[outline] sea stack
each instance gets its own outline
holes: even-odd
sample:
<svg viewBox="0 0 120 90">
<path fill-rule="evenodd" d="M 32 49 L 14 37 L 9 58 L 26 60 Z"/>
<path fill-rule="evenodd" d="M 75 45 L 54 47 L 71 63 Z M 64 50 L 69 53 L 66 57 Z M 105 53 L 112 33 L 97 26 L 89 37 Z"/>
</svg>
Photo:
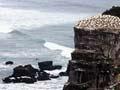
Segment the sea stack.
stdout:
<svg viewBox="0 0 120 90">
<path fill-rule="evenodd" d="M 68 82 L 64 85 L 64 89 L 62 90 L 120 90 L 120 19 L 116 14 L 112 14 L 112 12 L 117 13 L 115 10 L 118 11 L 118 8 L 120 13 L 120 9 L 119 7 L 112 7 L 116 10 L 111 9 L 107 11 L 107 15 L 105 11 L 103 14 L 94 16 L 90 18 L 85 19 L 80 21 L 75 25 L 74 30 L 75 35 L 74 38 L 75 47 L 75 51 L 71 54 L 72 60 L 70 60 L 68 65 L 69 67 L 69 77 Z M 109 13 L 110 11 L 110 15 Z"/>
</svg>

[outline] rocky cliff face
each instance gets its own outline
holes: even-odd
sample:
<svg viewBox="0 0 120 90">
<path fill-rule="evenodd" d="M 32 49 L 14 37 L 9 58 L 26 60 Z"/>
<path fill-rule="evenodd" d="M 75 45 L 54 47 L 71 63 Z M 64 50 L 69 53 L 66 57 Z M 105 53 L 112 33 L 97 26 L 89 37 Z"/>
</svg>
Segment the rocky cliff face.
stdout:
<svg viewBox="0 0 120 90">
<path fill-rule="evenodd" d="M 75 38 L 74 36 L 75 47 L 75 51 L 71 54 L 72 60 L 69 61 L 69 79 L 67 83 L 65 84 L 64 89 L 65 90 L 103 90 L 107 89 L 110 90 L 114 88 L 116 90 L 120 90 L 120 84 L 119 86 L 120 80 L 120 62 L 119 64 L 120 56 L 120 18 L 115 16 L 107 15 L 98 15 L 78 22 L 78 23 L 74 28 Z"/>
</svg>

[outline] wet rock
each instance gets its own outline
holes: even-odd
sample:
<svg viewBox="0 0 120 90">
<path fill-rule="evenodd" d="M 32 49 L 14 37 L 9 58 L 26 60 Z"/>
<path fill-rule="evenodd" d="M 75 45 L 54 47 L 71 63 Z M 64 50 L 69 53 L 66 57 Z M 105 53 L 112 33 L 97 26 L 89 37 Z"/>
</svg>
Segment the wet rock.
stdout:
<svg viewBox="0 0 120 90">
<path fill-rule="evenodd" d="M 48 75 L 51 75 L 43 71 L 41 72 L 39 72 L 38 75 L 37 79 L 40 81 L 49 80 L 50 80 L 50 76 Z"/>
<path fill-rule="evenodd" d="M 7 77 L 3 79 L 4 84 L 5 83 L 10 83 L 14 81 L 9 77 Z"/>
<path fill-rule="evenodd" d="M 32 83 L 36 82 L 36 79 L 34 78 L 29 77 L 25 76 L 26 77 L 7 77 L 4 79 L 3 80 L 4 83 Z"/>
<path fill-rule="evenodd" d="M 21 66 L 21 65 L 14 68 L 13 71 L 13 75 L 11 76 L 17 77 L 24 76 L 35 77 L 36 76 L 36 72 L 40 71 L 39 70 L 34 68 L 29 64 L 30 65 Z"/>
<path fill-rule="evenodd" d="M 59 75 L 50 75 L 50 78 L 59 78 Z"/>
<path fill-rule="evenodd" d="M 41 71 L 42 70 L 50 70 L 53 64 L 53 62 L 51 61 L 42 61 L 44 62 L 39 62 L 38 65 Z"/>
<path fill-rule="evenodd" d="M 39 62 L 38 65 L 41 71 L 46 70 L 50 70 L 61 69 L 63 67 L 60 65 L 53 65 L 53 62 L 51 61 L 42 61 L 44 62 Z"/>
<path fill-rule="evenodd" d="M 66 72 L 60 72 L 59 75 L 62 76 L 68 76 L 68 73 Z"/>
<path fill-rule="evenodd" d="M 51 70 L 60 69 L 63 67 L 59 65 L 54 65 L 53 67 L 52 63 L 54 62 L 50 61 L 44 61 L 46 62 L 42 62 L 38 63 L 40 70 L 37 69 L 33 67 L 32 66 L 31 64 L 25 65 L 26 66 L 20 65 L 18 66 L 13 69 L 13 74 L 10 76 L 3 79 L 3 82 L 6 83 L 33 83 L 37 81 L 38 80 L 39 81 L 50 80 L 52 78 L 57 78 L 60 76 L 52 75 L 44 71 L 45 70 Z"/>
<path fill-rule="evenodd" d="M 5 65 L 13 65 L 14 64 L 13 61 L 9 61 L 5 62 Z"/>
<path fill-rule="evenodd" d="M 53 66 L 52 66 L 51 70 L 60 69 L 63 67 L 60 65 L 55 65 Z"/>
<path fill-rule="evenodd" d="M 39 71 L 39 70 L 32 67 L 33 66 L 29 64 L 24 66 L 20 65 L 18 66 L 13 69 L 13 74 L 10 76 L 3 79 L 3 82 L 6 83 L 12 83 L 10 82 L 17 83 L 23 83 L 21 82 L 28 83 L 32 83 L 36 82 L 36 77 Z"/>
<path fill-rule="evenodd" d="M 67 83 L 64 87 L 64 89 L 62 90 L 88 90 L 88 88 L 88 86 L 87 88 L 84 84 L 84 86 L 76 85 L 71 83 Z M 89 89 L 89 90 L 93 90 L 94 89 Z M 101 90 L 102 90 L 102 89 L 101 88 Z"/>
<path fill-rule="evenodd" d="M 59 76 L 69 76 L 70 68 L 70 63 L 69 61 L 67 68 L 67 70 L 63 72 L 61 72 L 60 71 Z"/>
<path fill-rule="evenodd" d="M 22 77 L 21 79 L 20 77 L 20 82 L 29 83 L 29 84 L 32 83 L 36 82 L 36 79 L 35 78 L 27 77 Z"/>
</svg>

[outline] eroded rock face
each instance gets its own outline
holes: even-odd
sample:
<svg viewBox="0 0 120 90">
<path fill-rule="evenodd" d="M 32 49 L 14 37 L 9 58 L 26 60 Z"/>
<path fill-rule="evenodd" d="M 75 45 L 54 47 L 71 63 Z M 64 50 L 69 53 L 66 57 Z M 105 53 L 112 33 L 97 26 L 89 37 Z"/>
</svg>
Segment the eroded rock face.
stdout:
<svg viewBox="0 0 120 90">
<path fill-rule="evenodd" d="M 92 59 L 98 57 L 105 59 L 114 59 L 116 61 L 120 59 L 119 57 L 120 47 L 120 33 L 113 33 L 109 31 L 110 32 L 100 31 L 102 30 L 98 31 L 94 30 L 90 31 L 86 31 L 81 29 L 76 29 L 75 27 L 75 46 L 76 50 L 72 55 L 73 60 L 74 58 L 76 59 L 74 55 L 74 53 L 78 52 L 77 53 L 77 54 L 75 54 L 76 56 L 78 54 L 79 51 L 79 55 L 81 52 L 83 56 L 83 52 L 84 54 L 83 58 L 84 57 L 87 55 L 85 54 L 86 52 L 87 49 L 87 52 L 92 53 L 90 54 L 94 53 L 97 55 L 95 56 L 91 56 Z M 78 55 L 80 58 L 77 59 L 83 59 L 82 58 L 82 56 Z"/>
<path fill-rule="evenodd" d="M 114 16 L 106 15 L 100 15 L 102 16 L 97 16 L 80 21 L 78 23 L 74 28 L 75 37 L 74 38 L 75 47 L 75 51 L 71 54 L 72 60 L 69 61 L 69 77 L 68 81 L 65 85 L 63 90 L 104 90 L 113 84 L 118 83 L 116 79 L 116 78 L 120 72 L 119 71 L 116 75 L 116 67 L 117 69 L 120 65 L 119 61 L 120 59 L 120 28 L 116 23 L 120 23 L 119 18 Z M 104 25 L 103 27 L 99 26 L 99 25 Z M 108 19 L 111 19 L 112 22 L 108 22 L 111 21 Z M 99 24 L 97 25 L 97 22 L 101 24 Z M 114 22 L 116 22 L 115 23 L 111 23 Z M 114 19 L 112 18 L 115 17 Z M 116 87 L 111 87 L 114 88 Z"/>
</svg>

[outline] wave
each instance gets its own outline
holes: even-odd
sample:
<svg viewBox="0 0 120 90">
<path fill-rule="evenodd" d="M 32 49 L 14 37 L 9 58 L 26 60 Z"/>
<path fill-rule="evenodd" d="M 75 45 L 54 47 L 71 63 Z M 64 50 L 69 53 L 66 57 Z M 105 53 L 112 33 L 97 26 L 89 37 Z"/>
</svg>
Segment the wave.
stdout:
<svg viewBox="0 0 120 90">
<path fill-rule="evenodd" d="M 0 83 L 0 90 L 16 90 L 14 89 L 21 90 L 62 90 L 63 88 L 64 83 L 67 82 L 68 77 L 61 77 L 57 79 L 53 79 L 44 81 L 40 81 L 36 82 L 33 84 L 18 83 L 12 83 L 8 84 Z"/>
<path fill-rule="evenodd" d="M 16 30 L 12 30 L 14 31 L 9 32 L 9 34 L 14 35 L 23 36 L 27 36 L 27 34 L 21 33 L 23 32 Z"/>
<path fill-rule="evenodd" d="M 13 29 L 10 27 L 12 26 L 6 23 L 2 20 L 0 18 L 0 33 L 8 33 L 12 31 Z M 1 14 L 0 16 L 1 18 Z"/>
<path fill-rule="evenodd" d="M 38 51 L 34 52 L 35 51 L 26 50 L 28 51 L 20 51 L 16 53 L 17 52 L 0 52 L 0 56 L 4 57 L 15 58 L 36 58 L 36 57 L 41 55 Z"/>
<path fill-rule="evenodd" d="M 74 49 L 60 45 L 55 43 L 49 42 L 45 42 L 44 46 L 49 49 L 52 50 L 61 50 L 62 51 L 61 54 L 63 56 L 70 59 L 71 58 L 71 54 L 74 50 Z"/>
</svg>

